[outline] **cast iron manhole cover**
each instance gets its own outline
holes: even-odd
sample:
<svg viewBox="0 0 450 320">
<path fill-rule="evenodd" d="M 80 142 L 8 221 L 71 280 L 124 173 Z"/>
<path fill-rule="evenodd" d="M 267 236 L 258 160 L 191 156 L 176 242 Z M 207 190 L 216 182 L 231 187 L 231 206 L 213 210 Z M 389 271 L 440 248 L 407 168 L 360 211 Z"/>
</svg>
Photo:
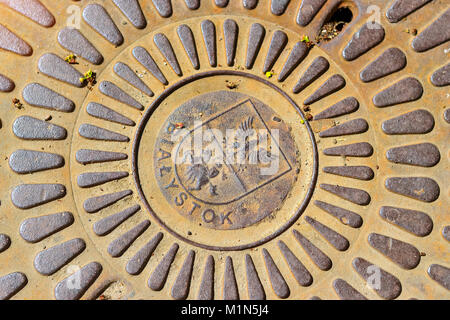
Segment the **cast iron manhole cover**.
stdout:
<svg viewBox="0 0 450 320">
<path fill-rule="evenodd" d="M 449 71 L 450 8 L 447 0 L 267 0 L 126 0 L 100 1 L 0 0 L 0 96 L 1 100 L 0 231 L 0 299 L 10 299 L 446 299 L 450 298 L 449 220 Z"/>
</svg>

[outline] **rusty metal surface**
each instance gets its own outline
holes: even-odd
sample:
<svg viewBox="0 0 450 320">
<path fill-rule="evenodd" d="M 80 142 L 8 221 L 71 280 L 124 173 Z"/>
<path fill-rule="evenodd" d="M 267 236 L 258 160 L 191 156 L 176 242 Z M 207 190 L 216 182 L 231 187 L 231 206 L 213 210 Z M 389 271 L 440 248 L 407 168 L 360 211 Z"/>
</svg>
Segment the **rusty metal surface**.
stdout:
<svg viewBox="0 0 450 320">
<path fill-rule="evenodd" d="M 450 299 L 449 225 L 449 73 L 450 7 L 446 0 L 318 0 L 266 1 L 164 0 L 100 1 L 0 0 L 0 299 Z M 228 128 L 243 134 L 250 130 L 268 130 L 267 142 L 277 141 L 265 156 L 280 161 L 276 171 L 261 175 L 262 163 L 235 164 L 227 160 L 219 165 L 176 161 L 186 156 L 181 151 L 198 129 L 216 129 L 208 139 L 221 152 L 240 143 L 221 139 Z M 340 31 L 322 38 L 322 27 L 338 8 L 349 8 L 354 16 Z M 178 148 L 173 149 L 172 134 L 180 129 L 187 133 Z M 247 160 L 252 158 L 250 137 L 244 144 Z"/>
</svg>

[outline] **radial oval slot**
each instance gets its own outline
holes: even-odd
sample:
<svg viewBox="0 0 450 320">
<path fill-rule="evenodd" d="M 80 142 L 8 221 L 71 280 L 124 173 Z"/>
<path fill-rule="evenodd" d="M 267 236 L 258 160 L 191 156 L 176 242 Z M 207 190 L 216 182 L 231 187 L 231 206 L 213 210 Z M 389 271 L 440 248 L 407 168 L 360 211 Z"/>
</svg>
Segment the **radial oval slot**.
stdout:
<svg viewBox="0 0 450 320">
<path fill-rule="evenodd" d="M 433 222 L 431 218 L 425 213 L 420 211 L 402 208 L 387 206 L 382 206 L 379 213 L 382 218 L 393 224 L 394 224 L 403 229 L 414 234 L 414 235 L 422 237 L 426 236 L 430 234 L 433 228 Z"/>
<path fill-rule="evenodd" d="M 174 299 L 179 300 L 184 300 L 188 297 L 190 289 L 192 273 L 193 271 L 195 256 L 195 251 L 191 250 L 185 260 L 181 269 L 178 274 L 174 284 L 171 290 L 171 295 Z"/>
<path fill-rule="evenodd" d="M 320 132 L 319 136 L 322 138 L 329 137 L 334 137 L 348 135 L 364 133 L 369 129 L 369 125 L 365 119 L 359 118 L 360 119 L 355 119 L 336 126 L 330 128 Z"/>
<path fill-rule="evenodd" d="M 229 1 L 230 0 L 214 0 L 216 6 L 221 7 L 219 8 L 224 8 L 228 5 Z"/>
<path fill-rule="evenodd" d="M 144 108 L 143 106 L 128 94 L 116 85 L 113 83 L 109 81 L 102 81 L 100 84 L 99 89 L 103 94 L 113 99 L 123 103 L 132 107 L 139 110 L 143 110 Z"/>
<path fill-rule="evenodd" d="M 247 49 L 246 64 L 246 69 L 252 69 L 259 52 L 262 44 L 264 40 L 266 32 L 264 27 L 258 23 L 254 23 L 251 27 L 249 32 Z"/>
<path fill-rule="evenodd" d="M 286 9 L 290 2 L 290 0 L 271 0 L 271 2 L 270 6 L 272 14 L 279 16 L 281 16 L 286 10 Z"/>
<path fill-rule="evenodd" d="M 114 0 L 114 2 L 117 6 L 134 26 L 138 29 L 143 29 L 147 26 L 147 22 L 143 13 L 140 5 L 138 0 Z"/>
<path fill-rule="evenodd" d="M 135 126 L 135 122 L 119 113 L 103 105 L 97 103 L 91 102 L 87 105 L 86 110 L 88 114 L 94 117 L 112 122 L 121 124 L 129 126 Z"/>
<path fill-rule="evenodd" d="M 441 157 L 438 148 L 434 144 L 428 143 L 419 144 L 399 147 L 389 149 L 386 153 L 386 158 L 390 161 L 396 163 L 426 167 L 433 167 L 439 162 Z"/>
<path fill-rule="evenodd" d="M 371 49 L 379 44 L 384 40 L 385 36 L 385 31 L 383 27 L 379 23 L 375 22 L 367 22 L 354 34 L 352 38 L 344 49 L 342 53 L 344 59 L 348 61 L 352 61 L 356 59 Z"/>
<path fill-rule="evenodd" d="M 265 60 L 263 69 L 263 73 L 269 72 L 270 71 L 285 47 L 288 41 L 288 38 L 286 33 L 282 31 L 278 30 L 273 34 L 269 49 Z"/>
<path fill-rule="evenodd" d="M 38 62 L 38 67 L 40 72 L 50 77 L 60 81 L 65 82 L 79 88 L 83 87 L 84 83 L 80 80 L 83 76 L 82 74 L 62 59 L 56 55 L 52 53 L 47 53 L 42 55 Z"/>
<path fill-rule="evenodd" d="M 431 81 L 434 86 L 441 87 L 450 85 L 450 64 L 447 64 L 434 72 L 431 77 Z"/>
<path fill-rule="evenodd" d="M 408 77 L 399 81 L 377 94 L 373 98 L 373 102 L 376 107 L 386 107 L 409 102 L 415 101 L 422 97 L 423 91 L 423 86 L 417 79 L 412 77 Z"/>
<path fill-rule="evenodd" d="M 153 39 L 156 46 L 157 46 L 161 53 L 170 65 L 175 73 L 179 76 L 183 75 L 175 53 L 171 44 L 167 36 L 161 33 L 159 33 L 155 35 Z"/>
<path fill-rule="evenodd" d="M 308 52 L 308 47 L 304 42 L 300 41 L 295 44 L 290 53 L 278 77 L 278 81 L 283 82 L 293 71 L 303 60 L 306 56 Z"/>
<path fill-rule="evenodd" d="M 396 23 L 400 21 L 432 0 L 395 0 L 387 11 L 386 16 L 391 23 Z"/>
<path fill-rule="evenodd" d="M 96 65 L 100 65 L 104 60 L 102 55 L 86 38 L 80 31 L 74 28 L 70 27 L 66 27 L 58 33 L 58 40 L 59 44 L 69 51 L 74 53 L 88 61 Z"/>
<path fill-rule="evenodd" d="M 117 62 L 114 66 L 114 71 L 117 75 L 142 92 L 151 97 L 155 95 L 154 94 L 153 92 L 139 77 L 127 64 L 121 62 Z"/>
<path fill-rule="evenodd" d="M 77 300 L 81 298 L 84 294 L 92 285 L 100 275 L 103 269 L 101 265 L 97 262 L 92 262 L 90 263 L 74 273 L 57 284 L 54 291 L 56 300 Z M 74 281 L 79 281 L 79 286 L 73 289 L 73 286 Z"/>
<path fill-rule="evenodd" d="M 119 46 L 123 44 L 124 40 L 123 36 L 109 14 L 104 7 L 98 4 L 88 4 L 83 11 L 83 18 L 86 22 L 89 25 L 96 31 L 106 40 L 115 46 Z"/>
<path fill-rule="evenodd" d="M 336 218 L 345 225 L 348 225 L 354 228 L 358 228 L 362 226 L 363 221 L 360 215 L 346 209 L 338 207 L 322 201 L 316 200 L 314 203 L 315 205 Z"/>
<path fill-rule="evenodd" d="M 438 184 L 433 179 L 425 177 L 395 177 L 386 179 L 385 186 L 389 191 L 422 201 L 427 202 L 433 202 L 439 198 L 440 192 L 440 188 Z"/>
<path fill-rule="evenodd" d="M 306 268 L 283 241 L 278 241 L 278 246 L 284 257 L 286 262 L 298 283 L 300 285 L 304 287 L 310 286 L 312 284 L 313 280 L 312 276 Z"/>
<path fill-rule="evenodd" d="M 246 269 L 248 294 L 250 300 L 266 300 L 266 295 L 259 276 L 253 261 L 250 255 L 246 253 L 245 259 Z"/>
<path fill-rule="evenodd" d="M 413 269 L 420 263 L 420 259 L 421 255 L 417 248 L 412 245 L 396 239 L 379 234 L 375 233 L 371 233 L 368 238 L 368 242 L 372 247 L 380 252 L 391 260 L 398 265 L 404 269 Z"/>
<path fill-rule="evenodd" d="M 11 240 L 10 237 L 4 234 L 0 234 L 0 253 L 5 251 L 9 248 L 11 244 Z"/>
<path fill-rule="evenodd" d="M 179 249 L 179 245 L 175 243 L 171 247 L 155 269 L 152 273 L 148 281 L 148 284 L 151 289 L 155 291 L 159 291 L 162 290 L 165 284 L 172 264 Z"/>
<path fill-rule="evenodd" d="M 51 153 L 42 152 L 29 150 L 20 150 L 15 151 L 9 158 L 9 165 L 12 170 L 17 173 L 22 174 L 29 174 L 41 171 L 59 168 L 63 167 L 65 162 L 63 157 L 59 155 Z"/>
<path fill-rule="evenodd" d="M 223 26 L 224 31 L 225 43 L 227 65 L 232 66 L 234 65 L 236 53 L 238 37 L 239 32 L 239 28 L 237 24 L 234 20 L 228 19 L 226 19 Z"/>
<path fill-rule="evenodd" d="M 215 261 L 213 256 L 209 255 L 206 259 L 198 292 L 197 299 L 200 300 L 214 300 L 214 283 Z"/>
<path fill-rule="evenodd" d="M 324 167 L 323 170 L 324 172 L 340 176 L 367 181 L 373 179 L 375 175 L 373 170 L 369 167 L 365 166 L 333 166 L 331 167 Z"/>
<path fill-rule="evenodd" d="M 340 298 L 342 300 L 367 300 L 367 298 L 360 293 L 344 280 L 340 279 L 336 279 L 333 283 L 333 287 Z"/>
<path fill-rule="evenodd" d="M 49 123 L 45 121 L 41 120 L 28 116 L 21 116 L 14 121 L 13 126 L 13 132 L 16 137 L 26 140 L 63 140 L 67 137 L 67 133 L 66 129 L 60 126 Z"/>
<path fill-rule="evenodd" d="M 325 190 L 336 195 L 341 198 L 362 206 L 366 206 L 370 203 L 371 199 L 370 195 L 366 191 L 359 189 L 328 184 L 321 184 L 320 187 Z"/>
<path fill-rule="evenodd" d="M 328 227 L 316 220 L 306 215 L 305 220 L 318 232 L 336 249 L 340 251 L 346 251 L 349 247 L 350 245 L 348 241 L 345 237 Z"/>
<path fill-rule="evenodd" d="M 85 188 L 89 188 L 104 184 L 113 181 L 128 177 L 128 172 L 90 172 L 81 174 L 77 178 L 77 183 L 79 187 Z"/>
<path fill-rule="evenodd" d="M 153 58 L 145 48 L 138 46 L 133 49 L 132 53 L 136 60 L 143 66 L 158 80 L 164 85 L 168 85 L 168 82 L 164 75 L 161 71 L 159 67 L 156 63 Z"/>
<path fill-rule="evenodd" d="M 442 230 L 442 235 L 446 240 L 450 242 L 450 225 L 445 226 Z"/>
<path fill-rule="evenodd" d="M 325 4 L 326 0 L 302 0 L 301 5 L 298 12 L 296 20 L 297 24 L 303 27 L 307 26 L 313 19 L 322 7 Z"/>
<path fill-rule="evenodd" d="M 360 79 L 365 82 L 369 82 L 374 81 L 401 70 L 406 66 L 407 60 L 405 54 L 400 49 L 396 48 L 390 48 L 385 51 L 378 57 L 360 72 Z"/>
<path fill-rule="evenodd" d="M 265 249 L 263 249 L 263 255 L 265 262 L 267 272 L 269 276 L 272 287 L 276 295 L 283 299 L 287 298 L 290 294 L 290 290 L 283 276 L 274 261 L 269 252 Z"/>
<path fill-rule="evenodd" d="M 366 142 L 356 143 L 348 145 L 341 146 L 328 148 L 323 151 L 325 155 L 331 156 L 362 157 L 369 157 L 373 155 L 373 148 L 370 144 Z"/>
<path fill-rule="evenodd" d="M 438 18 L 429 26 L 423 31 L 413 40 L 412 45 L 413 49 L 418 52 L 423 52 L 431 49 L 450 40 L 450 32 L 449 28 L 447 28 L 450 17 L 450 7 Z"/>
<path fill-rule="evenodd" d="M 0 92 L 10 92 L 14 90 L 15 89 L 15 85 L 14 81 L 13 81 L 4 75 L 0 74 Z"/>
<path fill-rule="evenodd" d="M 355 112 L 359 109 L 359 103 L 357 99 L 353 97 L 348 97 L 336 103 L 319 113 L 314 116 L 314 120 L 329 119 L 334 118 Z"/>
<path fill-rule="evenodd" d="M 161 16 L 162 17 L 167 18 L 171 16 L 172 14 L 172 7 L 171 0 L 152 0 L 153 3 L 157 11 Z"/>
<path fill-rule="evenodd" d="M 201 28 L 203 36 L 204 42 L 205 47 L 207 52 L 209 62 L 212 67 L 216 67 L 217 65 L 217 53 L 216 34 L 216 30 L 215 26 L 213 22 L 209 20 L 204 20 L 201 24 Z"/>
<path fill-rule="evenodd" d="M 382 128 L 383 132 L 390 135 L 411 134 L 424 134 L 432 131 L 435 125 L 435 121 L 433 115 L 429 111 L 422 109 L 418 109 L 399 116 L 385 121 L 382 124 Z"/>
<path fill-rule="evenodd" d="M 186 6 L 191 10 L 197 10 L 200 6 L 200 0 L 185 0 Z"/>
<path fill-rule="evenodd" d="M 428 273 L 430 277 L 441 285 L 448 290 L 450 290 L 450 279 L 449 281 L 450 275 L 450 269 L 446 267 L 436 264 L 432 264 L 428 269 Z"/>
<path fill-rule="evenodd" d="M 48 28 L 52 27 L 55 23 L 55 18 L 49 10 L 38 0 L 1 0 L 0 2 L 35 22 L 42 26 Z"/>
<path fill-rule="evenodd" d="M 109 254 L 113 257 L 119 257 L 123 255 L 128 248 L 132 245 L 135 240 L 146 231 L 150 224 L 150 220 L 145 220 L 130 230 L 126 232 L 114 240 L 110 243 L 107 250 Z"/>
<path fill-rule="evenodd" d="M 137 275 L 141 273 L 146 266 L 155 249 L 157 248 L 163 237 L 163 234 L 160 232 L 156 235 L 136 253 L 128 262 L 126 266 L 126 270 L 129 274 L 133 275 Z"/>
<path fill-rule="evenodd" d="M 71 261 L 85 250 L 86 246 L 85 242 L 81 239 L 77 238 L 52 247 L 40 252 L 34 259 L 34 265 L 37 271 L 43 275 L 51 275 L 58 271 L 65 265 Z"/>
<path fill-rule="evenodd" d="M 226 300 L 239 300 L 239 293 L 234 269 L 233 262 L 231 257 L 227 256 L 225 263 L 225 267 L 223 281 L 223 299 Z"/>
<path fill-rule="evenodd" d="M 99 211 L 105 208 L 110 206 L 120 200 L 132 194 L 132 190 L 124 190 L 126 191 L 122 191 L 114 193 L 107 194 L 100 196 L 87 199 L 83 204 L 83 207 L 87 213 L 94 213 Z"/>
<path fill-rule="evenodd" d="M 0 25 L 0 48 L 4 50 L 8 51 L 24 56 L 31 56 L 34 50 L 22 39 L 16 35 L 8 29 L 2 25 Z"/>
<path fill-rule="evenodd" d="M 28 282 L 26 275 L 20 272 L 14 272 L 0 277 L 0 300 L 8 300 L 16 294 L 26 286 Z"/>
<path fill-rule="evenodd" d="M 98 221 L 93 225 L 93 229 L 96 235 L 100 236 L 104 236 L 110 233 L 114 230 L 125 221 L 141 209 L 139 205 L 135 205 L 122 211 L 104 218 Z"/>
<path fill-rule="evenodd" d="M 332 76 L 319 87 L 312 95 L 307 98 L 304 102 L 305 105 L 309 105 L 314 103 L 340 90 L 345 87 L 346 83 L 345 79 L 340 75 L 336 74 Z"/>
<path fill-rule="evenodd" d="M 26 241 L 32 243 L 36 243 L 70 226 L 74 221 L 73 215 L 69 212 L 62 212 L 49 215 L 36 217 L 27 219 L 21 224 L 19 232 L 22 238 Z"/>
<path fill-rule="evenodd" d="M 358 257 L 353 260 L 352 264 L 354 268 L 358 273 L 370 286 L 379 296 L 385 299 L 392 300 L 396 298 L 401 294 L 402 290 L 402 286 L 399 280 L 394 276 L 377 266 L 366 260 L 362 258 Z M 378 277 L 379 281 L 377 281 L 377 285 L 371 284 L 372 278 L 375 273 Z"/>
<path fill-rule="evenodd" d="M 326 271 L 330 270 L 332 266 L 332 262 L 330 258 L 300 233 L 297 230 L 293 230 L 293 234 L 296 239 L 311 259 L 322 271 Z"/>
<path fill-rule="evenodd" d="M 328 70 L 330 65 L 327 59 L 323 57 L 319 56 L 314 60 L 300 78 L 294 87 L 293 92 L 297 94 L 310 85 Z"/>
<path fill-rule="evenodd" d="M 128 158 L 127 154 L 123 153 L 95 150 L 85 149 L 81 149 L 76 152 L 76 161 L 84 165 L 98 163 L 108 162 L 124 160 Z"/>
<path fill-rule="evenodd" d="M 186 53 L 192 64 L 193 68 L 197 70 L 200 68 L 200 64 L 198 55 L 195 41 L 194 36 L 192 31 L 187 25 L 183 24 L 178 27 L 177 30 L 178 35 L 182 43 Z"/>
<path fill-rule="evenodd" d="M 242 0 L 242 1 L 244 8 L 249 9 L 247 10 L 251 10 L 255 8 L 256 8 L 257 4 L 258 4 L 258 0 Z"/>
<path fill-rule="evenodd" d="M 33 106 L 40 107 L 57 111 L 66 112 L 72 112 L 75 108 L 74 102 L 61 95 L 54 91 L 38 83 L 31 83 L 26 86 L 23 90 L 22 95 L 25 101 L 29 104 Z"/>
<path fill-rule="evenodd" d="M 14 188 L 11 194 L 11 199 L 13 203 L 17 208 L 24 209 L 30 209 L 56 200 L 62 198 L 66 195 L 66 189 L 63 185 L 59 184 L 24 184 L 18 186 Z"/>
<path fill-rule="evenodd" d="M 79 128 L 79 135 L 87 139 L 96 140 L 110 141 L 121 142 L 127 142 L 131 139 L 123 135 L 103 128 L 88 124 L 82 124 Z"/>
</svg>

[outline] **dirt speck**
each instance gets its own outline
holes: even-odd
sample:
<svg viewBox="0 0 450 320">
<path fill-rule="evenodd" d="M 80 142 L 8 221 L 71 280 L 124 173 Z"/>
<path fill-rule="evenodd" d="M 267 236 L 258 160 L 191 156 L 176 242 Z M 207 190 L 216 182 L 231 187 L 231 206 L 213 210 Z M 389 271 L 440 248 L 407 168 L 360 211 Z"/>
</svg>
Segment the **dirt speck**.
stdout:
<svg viewBox="0 0 450 320">
<path fill-rule="evenodd" d="M 234 81 L 226 80 L 225 83 L 227 88 L 230 89 L 236 89 L 239 85 L 239 83 Z"/>
<path fill-rule="evenodd" d="M 127 291 L 126 285 L 122 282 L 121 281 L 117 281 L 110 284 L 106 290 L 96 299 L 99 300 L 119 300 L 124 299 L 125 296 Z"/>
</svg>

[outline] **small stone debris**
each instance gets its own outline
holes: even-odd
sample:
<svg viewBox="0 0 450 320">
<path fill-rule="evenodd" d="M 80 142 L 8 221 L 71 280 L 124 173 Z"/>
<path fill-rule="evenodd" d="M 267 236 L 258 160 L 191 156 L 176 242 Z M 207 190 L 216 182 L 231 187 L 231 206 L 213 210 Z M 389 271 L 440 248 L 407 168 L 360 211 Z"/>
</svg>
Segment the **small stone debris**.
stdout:
<svg viewBox="0 0 450 320">
<path fill-rule="evenodd" d="M 228 80 L 224 81 L 226 82 L 226 87 L 229 89 L 236 89 L 239 85 L 238 83 L 233 81 Z"/>
<path fill-rule="evenodd" d="M 301 42 L 304 42 L 307 46 L 309 48 L 314 47 L 312 46 L 316 45 L 316 42 L 311 40 L 310 40 L 309 36 L 305 35 L 304 35 L 301 40 Z"/>
<path fill-rule="evenodd" d="M 87 82 L 88 84 L 88 89 L 92 91 L 92 87 L 96 84 L 96 73 L 89 69 L 88 71 L 84 73 L 84 76 L 79 79 L 81 83 Z"/>
<path fill-rule="evenodd" d="M 281 119 L 278 117 L 274 116 L 273 119 L 273 120 L 277 122 L 281 122 Z"/>
<path fill-rule="evenodd" d="M 76 62 L 77 57 L 73 54 L 68 55 L 64 60 L 68 63 L 71 64 L 78 64 L 77 60 Z"/>
<path fill-rule="evenodd" d="M 416 36 L 418 34 L 418 30 L 414 28 L 412 29 L 406 28 L 408 29 L 406 29 L 403 31 L 414 36 Z"/>
<path fill-rule="evenodd" d="M 266 78 L 271 79 L 274 74 L 274 72 L 270 71 L 269 71 L 265 73 Z"/>
<path fill-rule="evenodd" d="M 23 107 L 23 105 L 19 99 L 15 98 L 11 100 L 13 101 L 12 102 L 15 108 L 20 109 L 24 108 Z"/>
</svg>

